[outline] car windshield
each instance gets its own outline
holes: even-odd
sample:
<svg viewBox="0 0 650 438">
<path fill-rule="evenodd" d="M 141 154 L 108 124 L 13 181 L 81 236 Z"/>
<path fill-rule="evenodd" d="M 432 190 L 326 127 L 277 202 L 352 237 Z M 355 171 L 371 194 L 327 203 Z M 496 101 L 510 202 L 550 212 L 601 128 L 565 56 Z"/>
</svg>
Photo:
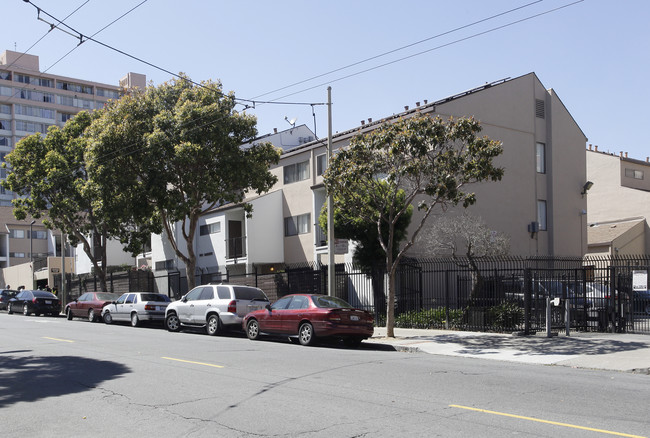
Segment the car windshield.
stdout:
<svg viewBox="0 0 650 438">
<path fill-rule="evenodd" d="M 256 288 L 250 287 L 234 286 L 233 288 L 235 295 L 235 299 L 246 300 L 259 300 L 268 301 L 268 299 L 262 290 Z"/>
<path fill-rule="evenodd" d="M 97 293 L 96 298 L 97 296 L 97 300 L 104 301 L 110 301 L 115 300 L 119 297 L 115 294 L 109 293 Z"/>
<path fill-rule="evenodd" d="M 56 296 L 49 292 L 45 291 L 34 291 L 33 294 L 35 297 L 42 298 L 56 298 Z"/>
<path fill-rule="evenodd" d="M 169 297 L 166 296 L 161 294 L 142 294 L 141 297 L 141 301 L 157 301 L 168 302 L 170 301 Z"/>
<path fill-rule="evenodd" d="M 333 296 L 312 296 L 312 300 L 317 307 L 324 308 L 352 308 L 352 306 L 344 300 Z"/>
</svg>

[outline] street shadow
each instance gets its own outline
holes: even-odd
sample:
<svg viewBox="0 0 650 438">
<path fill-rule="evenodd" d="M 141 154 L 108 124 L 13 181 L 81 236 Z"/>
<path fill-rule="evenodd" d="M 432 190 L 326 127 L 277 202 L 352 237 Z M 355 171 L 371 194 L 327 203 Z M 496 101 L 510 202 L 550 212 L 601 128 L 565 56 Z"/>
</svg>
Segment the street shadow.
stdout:
<svg viewBox="0 0 650 438">
<path fill-rule="evenodd" d="M 27 353 L 31 351 L 0 351 L 0 408 L 19 402 L 30 402 L 42 399 L 87 391 L 105 381 L 117 378 L 130 372 L 129 367 L 115 362 L 91 359 L 74 356 L 16 356 L 17 353 Z"/>
<path fill-rule="evenodd" d="M 592 339 L 584 337 L 557 336 L 552 338 L 537 336 L 526 337 L 522 336 L 494 336 L 445 334 L 432 336 L 413 337 L 408 339 L 415 340 L 430 341 L 441 344 L 454 344 L 459 346 L 457 353 L 477 355 L 482 354 L 494 354 L 496 350 L 512 350 L 519 351 L 514 355 L 601 355 L 649 348 L 648 344 L 643 342 L 625 341 L 610 339 Z"/>
</svg>

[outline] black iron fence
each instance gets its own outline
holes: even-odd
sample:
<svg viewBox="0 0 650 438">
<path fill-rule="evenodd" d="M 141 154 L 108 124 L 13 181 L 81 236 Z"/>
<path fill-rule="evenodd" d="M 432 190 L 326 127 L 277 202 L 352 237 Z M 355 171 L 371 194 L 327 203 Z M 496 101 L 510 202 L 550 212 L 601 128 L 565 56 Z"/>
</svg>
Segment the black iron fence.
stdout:
<svg viewBox="0 0 650 438">
<path fill-rule="evenodd" d="M 587 257 L 583 258 L 509 257 L 467 259 L 463 258 L 405 259 L 397 272 L 395 298 L 395 327 L 448 329 L 507 332 L 520 331 L 528 333 L 550 329 L 554 331 L 567 330 L 650 333 L 650 296 L 647 291 L 647 274 L 650 264 L 650 257 Z M 297 265 L 279 265 L 243 274 L 220 273 L 204 274 L 197 278 L 198 283 L 223 282 L 255 286 L 263 289 L 272 302 L 287 294 L 300 292 L 328 293 L 328 265 L 312 263 Z M 365 272 L 352 264 L 336 265 L 334 293 L 357 307 L 374 312 L 377 326 L 385 325 L 388 290 L 388 278 L 381 266 Z M 156 291 L 177 299 L 187 292 L 187 279 L 178 272 L 162 273 L 141 271 L 109 275 L 109 291 L 122 292 L 137 290 Z M 74 298 L 87 290 L 100 290 L 96 277 L 72 279 L 67 289 Z M 636 284 L 639 278 L 645 278 L 645 288 Z"/>
</svg>

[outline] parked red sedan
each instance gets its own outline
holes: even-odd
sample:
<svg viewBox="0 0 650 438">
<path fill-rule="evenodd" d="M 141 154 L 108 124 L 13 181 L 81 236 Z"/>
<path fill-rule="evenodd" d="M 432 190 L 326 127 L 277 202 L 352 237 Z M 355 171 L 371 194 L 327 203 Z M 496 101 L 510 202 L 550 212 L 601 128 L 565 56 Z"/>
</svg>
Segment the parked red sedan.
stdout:
<svg viewBox="0 0 650 438">
<path fill-rule="evenodd" d="M 330 296 L 314 294 L 296 294 L 282 297 L 272 305 L 267 305 L 265 309 L 254 311 L 245 315 L 242 325 L 249 339 L 254 340 L 258 339 L 261 334 L 284 334 L 297 338 L 302 345 L 312 345 L 317 338 L 329 337 L 343 339 L 349 346 L 357 346 L 364 340 L 372 336 L 374 330 L 373 326 L 374 318 L 370 312 L 354 308 L 347 302 L 339 298 Z"/>
<path fill-rule="evenodd" d="M 86 318 L 91 322 L 98 321 L 104 306 L 116 300 L 119 296 L 118 294 L 105 292 L 88 292 L 83 294 L 78 298 L 67 305 L 65 309 L 65 313 L 69 321 L 74 317 Z"/>
</svg>

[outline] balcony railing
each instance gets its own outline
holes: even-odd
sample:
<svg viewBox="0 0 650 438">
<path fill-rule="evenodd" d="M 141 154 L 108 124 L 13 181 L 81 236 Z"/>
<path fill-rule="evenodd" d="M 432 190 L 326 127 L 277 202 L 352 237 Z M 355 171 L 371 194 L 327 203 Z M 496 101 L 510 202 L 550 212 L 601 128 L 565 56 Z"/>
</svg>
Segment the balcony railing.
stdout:
<svg viewBox="0 0 650 438">
<path fill-rule="evenodd" d="M 246 256 L 246 252 L 245 237 L 239 237 L 227 239 L 227 259 L 242 258 Z"/>
</svg>

